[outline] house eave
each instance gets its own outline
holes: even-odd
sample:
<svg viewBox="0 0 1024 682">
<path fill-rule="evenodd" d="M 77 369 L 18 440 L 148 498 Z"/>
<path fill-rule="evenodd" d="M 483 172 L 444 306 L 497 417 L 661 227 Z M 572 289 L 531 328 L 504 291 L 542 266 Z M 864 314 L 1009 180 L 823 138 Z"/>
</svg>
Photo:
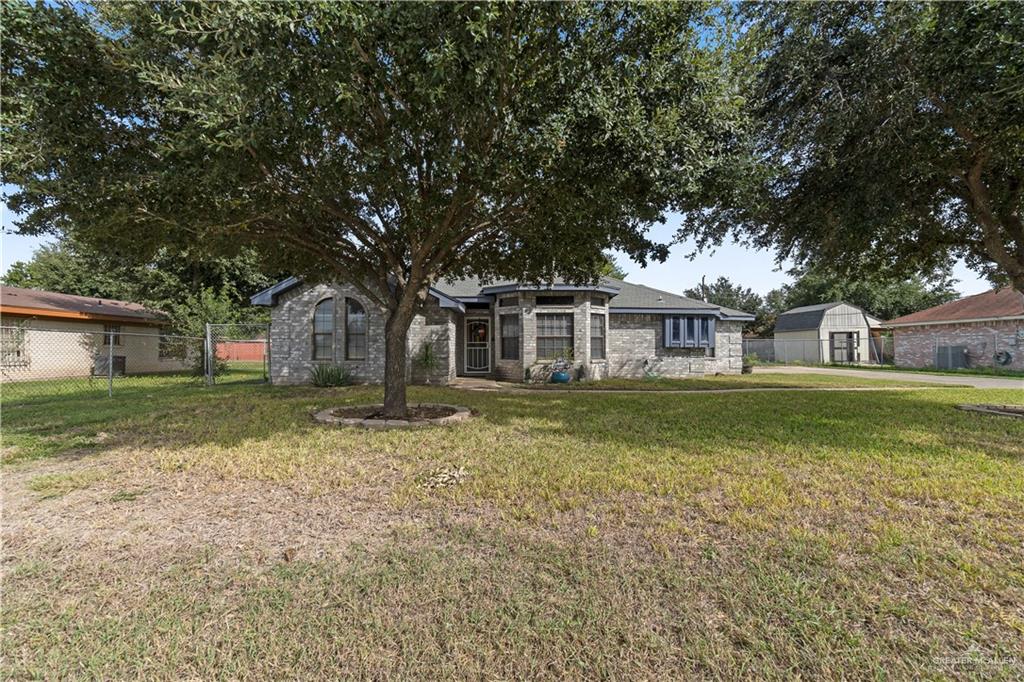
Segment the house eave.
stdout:
<svg viewBox="0 0 1024 682">
<path fill-rule="evenodd" d="M 493 295 L 525 291 L 535 292 L 556 291 L 588 291 L 608 294 L 610 298 L 615 296 L 620 292 L 620 288 L 606 285 L 583 285 L 561 284 L 537 285 L 516 283 L 512 284 L 481 287 L 481 295 Z"/>
<path fill-rule="evenodd" d="M 608 312 L 618 314 L 645 314 L 662 315 L 666 314 L 673 315 L 698 315 L 713 316 L 724 321 L 751 321 L 755 319 L 753 315 L 738 316 L 736 315 L 726 315 L 714 308 L 643 308 L 609 307 Z"/>
<path fill-rule="evenodd" d="M 1016 321 L 1024 321 L 1024 315 L 1010 316 L 986 317 L 960 319 L 897 323 L 887 322 L 881 324 L 879 328 L 900 328 L 924 326 L 957 325 L 956 324 L 983 322 Z"/>
</svg>

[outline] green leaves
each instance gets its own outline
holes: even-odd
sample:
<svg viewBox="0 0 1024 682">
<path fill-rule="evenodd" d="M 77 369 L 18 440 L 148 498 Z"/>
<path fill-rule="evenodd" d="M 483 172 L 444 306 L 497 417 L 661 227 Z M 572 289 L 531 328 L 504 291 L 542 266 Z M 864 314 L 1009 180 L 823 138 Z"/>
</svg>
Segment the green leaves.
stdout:
<svg viewBox="0 0 1024 682">
<path fill-rule="evenodd" d="M 757 126 L 753 144 L 759 167 L 734 184 L 735 189 L 712 212 L 690 215 L 687 230 L 708 242 L 720 241 L 731 230 L 759 245 L 779 247 L 779 257 L 865 274 L 884 267 L 905 274 L 941 270 L 959 257 L 997 281 L 1008 279 L 1024 290 L 1024 90 L 1024 17 L 1014 3 L 967 3 L 771 3 L 743 5 L 741 17 L 747 22 L 740 53 L 756 66 L 745 73 L 744 91 Z"/>
<path fill-rule="evenodd" d="M 730 165 L 740 110 L 725 78 L 724 56 L 706 40 L 704 11 L 693 5 L 585 5 L 246 3 L 123 3 L 80 12 L 49 6 L 11 9 L 20 19 L 5 36 L 5 52 L 36 64 L 31 75 L 10 67 L 4 108 L 22 115 L 4 120 L 4 135 L 12 141 L 3 179 L 19 187 L 12 197 L 28 231 L 67 230 L 94 244 L 116 237 L 137 246 L 141 258 L 161 244 L 179 248 L 199 240 L 214 252 L 240 242 L 253 246 L 270 265 L 310 277 L 332 276 L 420 284 L 439 276 L 471 272 L 486 276 L 589 277 L 601 249 L 619 248 L 641 261 L 664 253 L 643 234 L 666 210 L 703 205 L 717 170 Z M 554 263 L 548 254 L 568 241 L 577 247 Z M 79 94 L 75 103 L 61 99 L 68 92 Z"/>
</svg>

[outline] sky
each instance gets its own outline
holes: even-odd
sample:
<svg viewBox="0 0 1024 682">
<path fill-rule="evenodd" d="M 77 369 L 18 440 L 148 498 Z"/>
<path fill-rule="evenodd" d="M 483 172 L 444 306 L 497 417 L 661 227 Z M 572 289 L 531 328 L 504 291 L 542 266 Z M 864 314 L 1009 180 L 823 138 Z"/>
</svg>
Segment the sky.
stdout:
<svg viewBox="0 0 1024 682">
<path fill-rule="evenodd" d="M 686 257 L 695 248 L 692 242 L 674 246 L 666 262 L 650 264 L 644 269 L 621 254 L 616 254 L 617 263 L 627 272 L 629 281 L 676 293 L 698 285 L 703 275 L 709 283 L 722 275 L 762 295 L 791 280 L 785 271 L 792 267 L 787 262 L 781 270 L 776 264 L 775 252 L 750 249 L 738 244 L 725 244 L 711 252 L 701 254 L 691 261 Z M 54 239 L 23 236 L 13 234 L 13 221 L 6 206 L 1 206 L 3 213 L 2 219 L 3 231 L 0 252 L 0 271 L 6 273 L 11 264 L 20 260 L 29 260 L 36 249 Z M 987 282 L 961 263 L 955 267 L 956 288 L 962 296 L 983 292 L 991 288 Z M 672 238 L 679 224 L 678 218 L 670 219 L 664 224 L 655 226 L 651 233 L 655 241 L 667 242 Z"/>
</svg>

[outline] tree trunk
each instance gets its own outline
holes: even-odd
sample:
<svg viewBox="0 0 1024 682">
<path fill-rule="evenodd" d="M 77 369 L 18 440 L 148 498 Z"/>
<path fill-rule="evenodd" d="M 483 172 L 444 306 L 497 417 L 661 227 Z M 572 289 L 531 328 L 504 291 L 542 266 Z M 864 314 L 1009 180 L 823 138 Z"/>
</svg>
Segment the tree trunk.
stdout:
<svg viewBox="0 0 1024 682">
<path fill-rule="evenodd" d="M 406 378 L 407 352 L 407 336 L 414 314 L 411 307 L 407 309 L 400 306 L 395 310 L 391 310 L 385 325 L 385 362 L 384 385 L 384 416 L 390 419 L 403 419 L 407 417 Z"/>
</svg>

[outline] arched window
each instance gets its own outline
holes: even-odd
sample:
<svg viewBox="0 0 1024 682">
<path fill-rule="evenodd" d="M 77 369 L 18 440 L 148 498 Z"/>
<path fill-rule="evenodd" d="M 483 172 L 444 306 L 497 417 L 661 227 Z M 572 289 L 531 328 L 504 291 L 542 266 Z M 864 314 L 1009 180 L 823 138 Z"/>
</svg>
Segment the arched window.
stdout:
<svg viewBox="0 0 1024 682">
<path fill-rule="evenodd" d="M 314 309 L 313 322 L 313 360 L 334 360 L 334 298 L 326 298 L 319 302 Z"/>
<path fill-rule="evenodd" d="M 367 315 L 363 306 L 356 299 L 348 298 L 346 302 L 346 360 L 365 360 L 367 355 Z"/>
</svg>

